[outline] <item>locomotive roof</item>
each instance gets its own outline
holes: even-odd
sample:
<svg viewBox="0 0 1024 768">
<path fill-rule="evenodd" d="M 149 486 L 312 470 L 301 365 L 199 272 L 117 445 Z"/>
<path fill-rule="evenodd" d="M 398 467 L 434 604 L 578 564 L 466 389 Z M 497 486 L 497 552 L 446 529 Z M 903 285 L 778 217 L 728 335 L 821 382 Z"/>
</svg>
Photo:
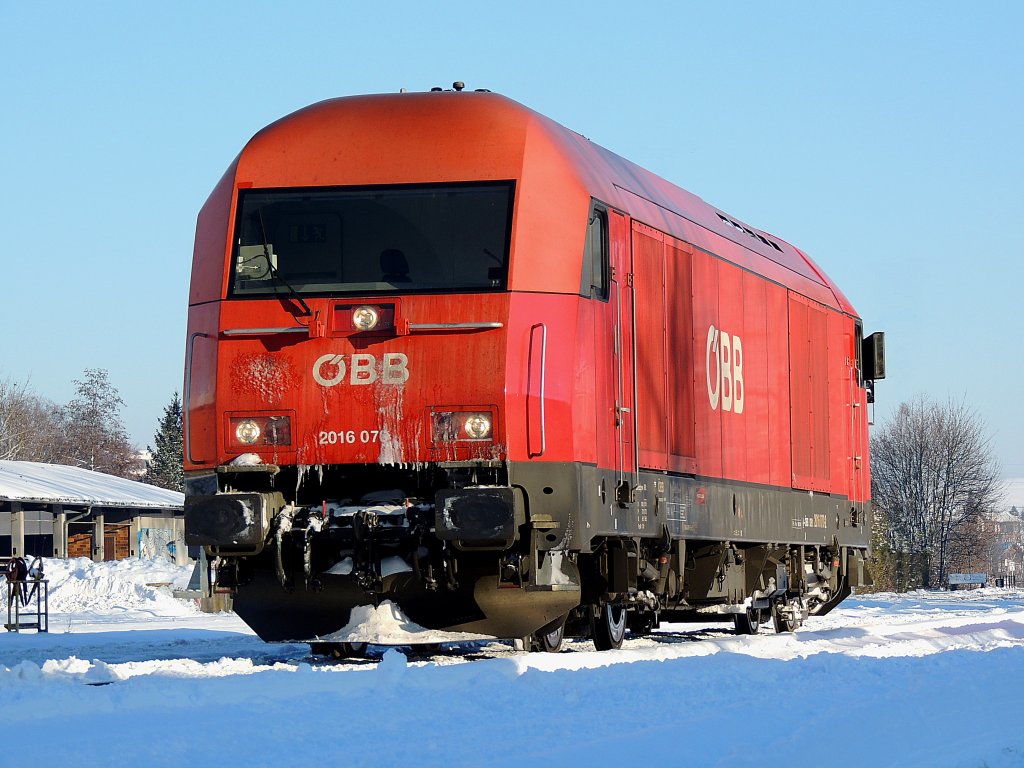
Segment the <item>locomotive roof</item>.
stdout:
<svg viewBox="0 0 1024 768">
<path fill-rule="evenodd" d="M 345 165 L 345 184 L 408 183 L 407 168 L 412 164 L 438 181 L 524 178 L 529 165 L 533 179 L 540 179 L 551 191 L 547 207 L 554 208 L 570 195 L 559 194 L 571 185 L 580 199 L 594 197 L 667 234 L 701 248 L 849 314 L 857 314 L 841 292 L 805 253 L 777 237 L 747 225 L 694 195 L 546 117 L 506 97 L 494 93 L 467 91 L 387 94 L 343 97 L 319 102 L 280 119 L 255 135 L 238 158 L 236 180 L 243 186 L 289 186 L 290 176 L 301 186 L 311 185 L 308 176 L 293 176 L 296 166 L 317 167 L 314 184 L 333 185 L 332 165 Z M 566 216 L 551 212 L 534 221 L 563 222 Z"/>
</svg>

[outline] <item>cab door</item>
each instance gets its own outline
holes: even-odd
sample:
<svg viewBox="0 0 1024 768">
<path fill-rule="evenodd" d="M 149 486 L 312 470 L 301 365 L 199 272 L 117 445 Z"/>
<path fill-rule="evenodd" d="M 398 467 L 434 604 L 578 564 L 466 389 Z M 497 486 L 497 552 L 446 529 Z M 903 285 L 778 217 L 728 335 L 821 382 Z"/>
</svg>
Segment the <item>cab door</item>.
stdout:
<svg viewBox="0 0 1024 768">
<path fill-rule="evenodd" d="M 610 253 L 610 309 L 613 314 L 614 340 L 612 348 L 612 362 L 615 385 L 615 405 L 613 413 L 613 423 L 616 439 L 616 498 L 621 504 L 633 501 L 633 492 L 638 484 L 635 391 L 635 325 L 632 252 L 630 237 L 630 223 L 628 217 L 615 211 L 608 211 Z"/>
<path fill-rule="evenodd" d="M 603 503 L 630 501 L 637 473 L 634 368 L 634 332 L 631 246 L 629 241 L 630 223 L 625 215 L 594 202 L 590 210 L 585 258 L 583 293 L 592 300 L 594 322 L 595 400 L 598 469 L 612 472 L 602 479 L 601 494 Z"/>
<path fill-rule="evenodd" d="M 849 333 L 845 334 L 848 352 L 846 359 L 849 419 L 848 451 L 849 457 L 849 472 L 848 477 L 850 498 L 855 501 L 865 501 L 870 494 L 865 466 L 867 430 L 867 410 L 863 376 L 862 341 L 863 333 L 861 323 L 856 320 L 852 339 Z"/>
</svg>

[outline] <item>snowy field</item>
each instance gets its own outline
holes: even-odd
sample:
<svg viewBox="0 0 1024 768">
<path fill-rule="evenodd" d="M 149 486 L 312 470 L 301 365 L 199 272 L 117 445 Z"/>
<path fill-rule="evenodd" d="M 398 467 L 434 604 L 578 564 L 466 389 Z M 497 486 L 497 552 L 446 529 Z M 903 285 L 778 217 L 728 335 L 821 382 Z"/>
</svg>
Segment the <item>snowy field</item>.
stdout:
<svg viewBox="0 0 1024 768">
<path fill-rule="evenodd" d="M 562 654 L 519 653 L 502 643 L 452 645 L 436 656 L 373 646 L 370 660 L 342 664 L 310 658 L 308 645 L 264 645 L 233 614 L 205 615 L 171 596 L 168 584 L 185 585 L 190 569 L 136 561 L 95 565 L 85 560 L 46 562 L 51 585 L 51 632 L 0 633 L 0 693 L 6 702 L 3 765 L 67 766 L 412 766 L 515 765 L 808 766 L 812 765 L 1024 767 L 1024 593 L 1003 590 L 863 596 L 790 635 L 734 636 L 727 624 L 665 626 L 649 638 L 629 640 L 622 651 L 597 654 L 587 642 L 570 643 Z"/>
</svg>

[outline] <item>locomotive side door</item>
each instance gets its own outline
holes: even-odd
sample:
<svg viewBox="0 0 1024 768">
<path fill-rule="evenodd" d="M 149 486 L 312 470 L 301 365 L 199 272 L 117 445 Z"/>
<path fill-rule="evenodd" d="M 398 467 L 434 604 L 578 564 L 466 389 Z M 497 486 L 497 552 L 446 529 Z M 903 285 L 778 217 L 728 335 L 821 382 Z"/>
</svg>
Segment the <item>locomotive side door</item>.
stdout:
<svg viewBox="0 0 1024 768">
<path fill-rule="evenodd" d="M 615 405 L 613 415 L 616 449 L 616 500 L 621 503 L 633 502 L 633 492 L 639 481 L 638 472 L 636 432 L 635 383 L 635 327 L 631 227 L 628 217 L 615 211 L 608 211 L 608 220 L 610 255 L 610 309 L 613 315 L 614 337 L 612 349 L 615 389 Z"/>
<path fill-rule="evenodd" d="M 847 370 L 850 416 L 849 420 L 850 430 L 848 445 L 849 465 L 850 499 L 863 502 L 870 494 L 864 469 L 864 460 L 866 449 L 867 419 L 866 406 L 863 388 L 862 327 L 860 321 L 855 321 L 854 335 L 852 339 L 848 333 L 844 335 L 848 348 L 851 344 L 853 348 L 847 356 Z"/>
<path fill-rule="evenodd" d="M 629 503 L 637 481 L 634 370 L 634 334 L 632 268 L 629 218 L 596 202 L 590 211 L 585 259 L 584 289 L 594 301 L 595 409 L 598 466 L 613 472 L 610 484 L 603 480 L 601 493 L 604 503 Z"/>
</svg>

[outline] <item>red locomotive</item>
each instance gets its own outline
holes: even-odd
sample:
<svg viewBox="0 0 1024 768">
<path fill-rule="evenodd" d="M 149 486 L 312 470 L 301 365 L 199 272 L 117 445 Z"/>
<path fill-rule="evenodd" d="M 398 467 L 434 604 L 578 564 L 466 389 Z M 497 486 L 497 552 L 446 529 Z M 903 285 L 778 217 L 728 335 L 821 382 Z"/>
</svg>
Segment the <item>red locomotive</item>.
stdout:
<svg viewBox="0 0 1024 768">
<path fill-rule="evenodd" d="M 564 633 L 590 633 L 598 649 L 619 647 L 627 627 L 642 633 L 662 619 L 731 614 L 739 632 L 752 632 L 771 616 L 779 630 L 792 630 L 810 613 L 825 613 L 866 580 L 869 490 L 867 407 L 872 381 L 885 375 L 881 333 L 863 340 L 861 322 L 843 294 L 806 255 L 506 97 L 458 91 L 339 98 L 305 108 L 259 131 L 228 169 L 199 214 L 190 293 L 185 386 L 186 537 L 206 549 L 217 587 L 233 591 L 236 612 L 266 640 L 323 641 L 352 626 L 353 609 L 386 604 L 423 629 L 518 639 L 556 650 Z"/>
</svg>

